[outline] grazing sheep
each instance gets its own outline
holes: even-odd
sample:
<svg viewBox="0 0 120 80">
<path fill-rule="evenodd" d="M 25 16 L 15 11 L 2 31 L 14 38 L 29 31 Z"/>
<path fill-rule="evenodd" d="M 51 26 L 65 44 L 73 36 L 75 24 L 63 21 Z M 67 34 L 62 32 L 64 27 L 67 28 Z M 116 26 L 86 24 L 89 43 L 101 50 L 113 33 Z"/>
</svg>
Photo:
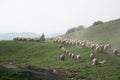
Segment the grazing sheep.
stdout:
<svg viewBox="0 0 120 80">
<path fill-rule="evenodd" d="M 107 48 L 111 48 L 111 45 L 109 44 L 107 44 Z"/>
<path fill-rule="evenodd" d="M 106 60 L 102 60 L 104 61 L 100 61 L 97 63 L 101 64 L 105 64 L 106 62 Z"/>
<path fill-rule="evenodd" d="M 72 45 L 72 41 L 70 39 L 69 44 L 70 45 Z"/>
<path fill-rule="evenodd" d="M 92 61 L 92 65 L 97 65 L 98 63 L 98 61 L 95 57 Z"/>
<path fill-rule="evenodd" d="M 99 46 L 101 47 L 101 51 L 102 53 L 104 49 L 104 45 Z"/>
<path fill-rule="evenodd" d="M 101 47 L 101 45 L 98 50 L 98 52 L 102 52 L 103 51 Z"/>
<path fill-rule="evenodd" d="M 96 47 L 96 49 L 95 49 L 98 53 L 99 51 L 99 47 Z"/>
<path fill-rule="evenodd" d="M 79 45 L 83 44 L 81 43 L 83 42 L 79 41 Z"/>
<path fill-rule="evenodd" d="M 81 59 L 80 55 L 76 55 L 77 60 L 80 60 Z"/>
<path fill-rule="evenodd" d="M 84 42 L 81 44 L 84 48 L 85 47 L 85 43 Z"/>
<path fill-rule="evenodd" d="M 95 44 L 91 44 L 90 48 L 93 49 L 95 48 Z"/>
<path fill-rule="evenodd" d="M 63 47 L 61 47 L 61 49 L 64 53 L 66 49 Z"/>
<path fill-rule="evenodd" d="M 104 51 L 112 47 L 111 46 L 110 44 L 107 44 L 103 46 L 103 49 Z"/>
<path fill-rule="evenodd" d="M 105 50 L 103 51 L 107 50 L 107 46 L 105 44 L 103 49 Z"/>
<path fill-rule="evenodd" d="M 72 53 L 69 52 L 68 54 L 71 58 Z"/>
<path fill-rule="evenodd" d="M 56 73 L 57 72 L 56 69 L 53 69 L 53 73 Z"/>
<path fill-rule="evenodd" d="M 92 52 L 90 55 L 90 59 L 93 60 L 94 58 L 94 54 Z"/>
<path fill-rule="evenodd" d="M 69 52 L 69 50 L 66 49 L 65 52 L 67 55 Z"/>
<path fill-rule="evenodd" d="M 116 55 L 117 55 L 118 52 L 117 49 L 113 49 L 113 54 Z"/>
<path fill-rule="evenodd" d="M 63 60 L 65 60 L 65 55 L 63 53 L 61 56 L 60 54 L 60 59 Z"/>
<path fill-rule="evenodd" d="M 99 44 L 96 44 L 96 47 L 99 47 Z"/>
<path fill-rule="evenodd" d="M 76 57 L 75 56 L 72 52 L 71 57 L 72 58 Z"/>
<path fill-rule="evenodd" d="M 76 41 L 75 44 L 78 45 L 79 45 L 79 41 Z"/>
</svg>

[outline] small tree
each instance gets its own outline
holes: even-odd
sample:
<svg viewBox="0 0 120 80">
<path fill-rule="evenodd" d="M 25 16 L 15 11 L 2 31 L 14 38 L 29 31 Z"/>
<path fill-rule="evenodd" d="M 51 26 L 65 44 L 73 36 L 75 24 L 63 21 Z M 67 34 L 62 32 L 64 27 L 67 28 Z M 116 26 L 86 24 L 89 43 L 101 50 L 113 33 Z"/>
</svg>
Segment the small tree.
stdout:
<svg viewBox="0 0 120 80">
<path fill-rule="evenodd" d="M 45 41 L 45 37 L 44 32 L 40 38 L 40 41 L 43 42 Z"/>
<path fill-rule="evenodd" d="M 101 21 L 95 21 L 93 24 L 93 26 L 104 23 Z"/>
</svg>

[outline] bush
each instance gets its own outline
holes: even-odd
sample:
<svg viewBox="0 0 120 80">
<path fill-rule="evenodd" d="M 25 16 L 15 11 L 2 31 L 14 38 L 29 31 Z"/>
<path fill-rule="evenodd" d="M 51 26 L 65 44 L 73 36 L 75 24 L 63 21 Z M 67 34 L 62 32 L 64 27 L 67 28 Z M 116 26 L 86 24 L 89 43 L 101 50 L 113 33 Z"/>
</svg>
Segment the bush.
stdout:
<svg viewBox="0 0 120 80">
<path fill-rule="evenodd" d="M 103 24 L 103 21 L 95 21 L 92 26 L 94 26 L 99 24 Z"/>
<path fill-rule="evenodd" d="M 70 33 L 81 30 L 85 29 L 86 28 L 82 25 L 80 25 L 80 26 L 68 29 L 66 33 L 66 34 Z"/>
</svg>

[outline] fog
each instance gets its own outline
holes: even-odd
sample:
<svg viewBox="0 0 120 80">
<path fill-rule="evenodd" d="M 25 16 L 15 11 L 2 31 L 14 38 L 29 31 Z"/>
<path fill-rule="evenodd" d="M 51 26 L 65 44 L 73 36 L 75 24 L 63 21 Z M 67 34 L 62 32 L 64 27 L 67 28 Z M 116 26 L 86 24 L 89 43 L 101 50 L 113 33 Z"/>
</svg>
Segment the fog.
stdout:
<svg viewBox="0 0 120 80">
<path fill-rule="evenodd" d="M 103 21 L 107 21 L 115 19 L 120 18 L 120 0 L 0 0 L 0 33 L 19 32 L 32 32 L 40 34 L 44 33 L 48 35 L 50 34 L 61 33 L 65 33 L 69 28 L 74 27 L 81 25 L 83 25 L 86 27 L 90 26 L 95 21 L 99 20 Z"/>
</svg>

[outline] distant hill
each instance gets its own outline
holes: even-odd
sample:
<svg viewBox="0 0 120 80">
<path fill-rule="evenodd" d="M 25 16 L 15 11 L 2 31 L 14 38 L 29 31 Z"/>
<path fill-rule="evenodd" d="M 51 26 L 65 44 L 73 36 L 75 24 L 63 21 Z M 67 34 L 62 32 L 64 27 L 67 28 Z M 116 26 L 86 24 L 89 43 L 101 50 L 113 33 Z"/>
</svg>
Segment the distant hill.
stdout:
<svg viewBox="0 0 120 80">
<path fill-rule="evenodd" d="M 34 33 L 28 32 L 25 32 L 21 33 L 8 33 L 0 34 L 0 40 L 11 40 L 15 37 L 40 37 L 41 35 Z"/>
<path fill-rule="evenodd" d="M 100 24 L 93 26 L 86 28 L 88 29 L 78 31 L 71 33 L 68 34 L 63 36 L 63 37 L 67 38 L 78 39 L 83 40 L 87 40 L 94 41 L 100 43 L 110 43 L 115 47 L 119 49 L 120 45 L 120 36 L 119 38 L 120 34 L 120 19 L 115 19 L 117 20 L 113 20 L 106 22 L 102 23 L 104 24 Z"/>
<path fill-rule="evenodd" d="M 41 35 L 42 34 L 38 34 L 30 32 L 25 32 L 21 33 L 1 33 L 0 36 L 0 40 L 11 40 L 15 37 L 32 37 L 32 38 L 36 37 L 40 37 Z M 46 35 L 45 33 L 45 38 L 49 38 L 59 36 L 64 34 L 60 33 L 53 33 L 55 34 L 50 34 Z"/>
</svg>

